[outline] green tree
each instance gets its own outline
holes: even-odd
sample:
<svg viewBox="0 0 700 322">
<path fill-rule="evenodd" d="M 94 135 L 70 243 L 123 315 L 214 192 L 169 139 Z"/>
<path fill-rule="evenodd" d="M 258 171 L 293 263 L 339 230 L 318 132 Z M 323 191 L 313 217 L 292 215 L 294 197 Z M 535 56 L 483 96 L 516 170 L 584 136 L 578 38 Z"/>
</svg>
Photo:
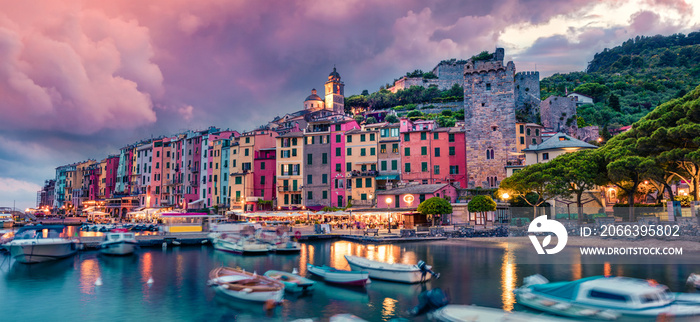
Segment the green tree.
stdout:
<svg viewBox="0 0 700 322">
<path fill-rule="evenodd" d="M 398 117 L 395 115 L 393 114 L 389 114 L 385 119 L 386 122 L 391 123 L 398 123 L 399 121 Z"/>
<path fill-rule="evenodd" d="M 469 212 L 478 213 L 482 216 L 482 222 L 486 223 L 486 217 L 485 213 L 489 211 L 495 211 L 497 206 L 496 202 L 490 196 L 486 195 L 477 195 L 472 198 L 469 202 L 467 206 Z"/>
<path fill-rule="evenodd" d="M 411 117 L 418 117 L 423 116 L 423 112 L 415 110 L 410 112 L 406 115 L 410 118 Z"/>
<path fill-rule="evenodd" d="M 614 110 L 618 112 L 620 112 L 621 105 L 620 104 L 620 100 L 618 96 L 613 93 L 614 94 L 610 94 L 608 101 L 609 101 L 609 106 Z"/>
<path fill-rule="evenodd" d="M 556 181 L 555 186 L 562 187 L 560 196 L 568 198 L 575 197 L 579 222 L 583 222 L 583 204 L 594 200 L 583 200 L 583 194 L 594 189 L 600 183 L 604 181 L 605 168 L 601 164 L 602 160 L 595 150 L 582 150 L 561 155 L 547 163 L 544 166 L 554 173 L 559 174 L 555 178 Z"/>
<path fill-rule="evenodd" d="M 455 126 L 456 122 L 454 118 L 444 116 L 440 116 L 437 118 L 437 122 L 440 127 L 451 127 Z"/>
<path fill-rule="evenodd" d="M 358 124 L 362 122 L 363 120 L 364 122 L 364 116 L 360 115 L 356 115 L 355 117 L 354 115 L 354 119 Z"/>
<path fill-rule="evenodd" d="M 433 215 L 433 226 L 435 223 L 435 215 L 443 215 L 452 213 L 452 207 L 449 201 L 445 199 L 438 197 L 433 197 L 426 200 L 419 204 L 417 211 L 418 212 L 424 215 Z"/>
<path fill-rule="evenodd" d="M 492 58 L 492 54 L 491 54 L 487 51 L 483 51 L 476 55 L 471 57 L 472 60 L 474 61 L 478 61 L 489 60 Z"/>
<path fill-rule="evenodd" d="M 373 124 L 377 123 L 377 121 L 375 117 L 371 116 L 366 119 L 366 124 Z"/>
<path fill-rule="evenodd" d="M 575 92 L 589 96 L 593 98 L 594 102 L 598 102 L 603 101 L 608 95 L 610 91 L 608 87 L 605 85 L 597 83 L 587 83 L 580 85 L 574 89 Z"/>
<path fill-rule="evenodd" d="M 525 167 L 521 170 L 516 172 L 511 176 L 501 181 L 497 195 L 503 195 L 506 193 L 512 197 L 519 197 L 529 205 L 533 207 L 534 217 L 537 217 L 537 208 L 548 200 L 560 195 L 562 195 L 564 188 L 561 184 L 561 180 L 558 179 L 559 174 L 555 173 L 547 163 L 537 163 Z M 529 198 L 524 198 L 529 194 L 533 194 L 537 197 L 534 201 Z"/>
</svg>

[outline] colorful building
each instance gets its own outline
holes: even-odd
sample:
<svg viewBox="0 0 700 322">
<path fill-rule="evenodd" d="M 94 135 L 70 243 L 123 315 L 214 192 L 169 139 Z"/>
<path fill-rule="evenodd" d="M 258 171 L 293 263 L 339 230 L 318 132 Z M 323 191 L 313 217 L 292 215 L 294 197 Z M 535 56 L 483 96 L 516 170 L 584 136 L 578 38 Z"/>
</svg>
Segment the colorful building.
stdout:
<svg viewBox="0 0 700 322">
<path fill-rule="evenodd" d="M 346 132 L 352 130 L 361 129 L 355 120 L 340 120 L 333 123 L 330 129 L 331 138 L 330 143 L 331 172 L 330 178 L 331 182 L 330 189 L 330 202 L 331 206 L 341 208 L 346 206 L 351 194 L 349 190 L 346 190 L 346 175 L 352 171 L 347 171 L 346 160 Z"/>
<path fill-rule="evenodd" d="M 291 132 L 277 137 L 276 163 L 278 168 L 277 177 L 277 184 L 278 194 L 277 205 L 278 209 L 300 209 L 304 206 L 302 197 L 304 177 L 303 167 L 302 167 L 304 151 L 304 134 L 301 132 Z"/>
<path fill-rule="evenodd" d="M 361 130 L 354 129 L 346 132 L 346 185 L 353 207 L 360 207 L 365 208 L 375 206 L 375 199 L 376 177 L 378 176 L 377 165 L 378 158 L 377 153 L 378 131 L 365 129 Z"/>
</svg>

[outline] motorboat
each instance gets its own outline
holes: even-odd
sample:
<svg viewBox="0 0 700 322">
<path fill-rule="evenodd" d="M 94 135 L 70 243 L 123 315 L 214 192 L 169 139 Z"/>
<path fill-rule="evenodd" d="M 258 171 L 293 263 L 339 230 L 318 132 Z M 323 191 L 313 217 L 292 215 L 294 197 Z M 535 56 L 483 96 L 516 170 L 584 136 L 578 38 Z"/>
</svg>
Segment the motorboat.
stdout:
<svg viewBox="0 0 700 322">
<path fill-rule="evenodd" d="M 9 228 L 13 226 L 14 225 L 14 221 L 12 213 L 9 209 L 11 208 L 2 208 L 4 209 L 0 209 L 0 228 Z"/>
<path fill-rule="evenodd" d="M 17 231 L 13 240 L 5 244 L 11 255 L 15 260 L 21 263 L 37 263 L 69 257 L 77 253 L 79 241 L 68 238 L 64 238 L 60 236 L 66 227 L 62 225 L 38 225 L 36 226 L 24 226 Z"/>
<path fill-rule="evenodd" d="M 514 291 L 518 303 L 530 308 L 553 314 L 579 319 L 590 319 L 615 320 L 623 316 L 631 318 L 653 319 L 663 316 L 679 318 L 700 317 L 700 294 L 694 293 L 673 293 L 664 285 L 659 284 L 652 280 L 647 280 L 625 277 L 616 277 L 596 276 L 580 279 L 575 281 L 550 283 L 547 279 L 540 275 L 535 275 L 525 278 L 524 285 Z"/>
<path fill-rule="evenodd" d="M 500 309 L 476 306 L 477 305 L 454 305 L 450 304 L 436 310 L 428 315 L 431 320 L 445 322 L 459 322 L 463 321 L 486 322 L 496 321 L 521 322 L 539 321 L 544 322 L 558 322 L 571 321 L 554 317 L 521 312 L 510 312 Z"/>
<path fill-rule="evenodd" d="M 273 250 L 277 253 L 299 253 L 301 250 L 301 246 L 298 242 L 290 240 L 286 240 L 288 241 L 281 241 L 274 244 L 271 248 Z"/>
<path fill-rule="evenodd" d="M 299 275 L 287 272 L 274 270 L 270 270 L 265 272 L 264 276 L 277 280 L 281 282 L 285 285 L 285 291 L 293 293 L 300 293 L 312 291 L 315 283 L 315 281 L 299 276 Z"/>
<path fill-rule="evenodd" d="M 139 246 L 134 233 L 127 232 L 126 229 L 115 229 L 106 234 L 104 239 L 100 246 L 100 253 L 108 255 L 129 255 L 134 253 L 134 252 Z"/>
<path fill-rule="evenodd" d="M 343 285 L 352 286 L 364 286 L 370 282 L 369 273 L 364 271 L 350 271 L 340 270 L 327 266 L 318 266 L 307 264 L 307 269 L 310 273 L 323 278 L 326 282 Z"/>
<path fill-rule="evenodd" d="M 277 253 L 297 253 L 301 251 L 301 245 L 296 241 L 292 240 L 287 233 L 288 229 L 286 226 L 277 226 L 273 232 L 269 231 L 265 231 L 261 229 L 255 232 L 256 240 L 262 243 L 266 243 L 272 246 L 269 248 Z"/>
<path fill-rule="evenodd" d="M 228 267 L 218 267 L 210 272 L 209 277 L 208 285 L 215 287 L 217 291 L 234 298 L 242 300 L 257 302 L 263 302 L 272 301 L 277 303 L 282 301 L 285 287 L 283 283 L 274 279 L 237 269 Z"/>
<path fill-rule="evenodd" d="M 213 245 L 216 250 L 246 255 L 259 255 L 266 254 L 270 251 L 271 247 L 269 244 L 259 243 L 254 238 L 243 236 L 237 236 L 224 233 L 219 236 L 214 238 L 212 242 Z"/>
<path fill-rule="evenodd" d="M 421 261 L 414 265 L 394 263 L 389 263 L 370 260 L 366 258 L 357 256 L 345 255 L 347 261 L 353 271 L 368 271 L 370 278 L 405 283 L 415 283 L 427 281 L 432 276 L 439 278 L 440 274 L 434 273 L 431 269 L 432 267 Z"/>
</svg>

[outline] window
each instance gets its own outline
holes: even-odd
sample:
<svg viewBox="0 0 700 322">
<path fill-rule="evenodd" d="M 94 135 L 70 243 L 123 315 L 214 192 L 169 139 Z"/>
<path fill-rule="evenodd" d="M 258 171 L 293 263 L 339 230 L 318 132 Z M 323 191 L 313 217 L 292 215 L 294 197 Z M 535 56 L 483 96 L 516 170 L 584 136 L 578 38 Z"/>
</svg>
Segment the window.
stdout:
<svg viewBox="0 0 700 322">
<path fill-rule="evenodd" d="M 260 183 L 261 185 L 265 185 L 265 176 L 260 176 Z"/>
<path fill-rule="evenodd" d="M 428 172 L 428 163 L 426 162 L 422 162 L 421 165 L 421 171 L 424 172 Z"/>
<path fill-rule="evenodd" d="M 459 174 L 459 166 L 450 166 L 450 174 Z"/>
<path fill-rule="evenodd" d="M 362 188 L 362 180 L 363 179 L 360 178 L 356 179 L 356 188 Z"/>
<path fill-rule="evenodd" d="M 369 140 L 371 141 L 375 141 L 375 135 L 374 133 L 370 133 Z"/>
<path fill-rule="evenodd" d="M 371 149 L 370 147 L 370 154 L 371 156 L 376 155 L 376 148 L 372 147 Z"/>
<path fill-rule="evenodd" d="M 451 142 L 455 142 L 455 135 L 452 133 L 448 135 L 448 141 Z"/>
<path fill-rule="evenodd" d="M 346 165 L 346 170 L 347 172 L 351 172 L 352 170 L 352 164 L 351 162 L 347 162 Z"/>
<path fill-rule="evenodd" d="M 542 155 L 542 159 L 544 160 L 548 160 L 549 158 L 549 154 L 547 153 L 543 153 Z"/>
<path fill-rule="evenodd" d="M 235 177 L 235 184 L 242 184 L 242 177 Z"/>
<path fill-rule="evenodd" d="M 339 131 L 341 130 L 341 126 L 340 124 L 336 124 L 335 127 L 335 131 Z"/>
<path fill-rule="evenodd" d="M 322 184 L 327 184 L 328 182 L 328 174 L 322 174 Z"/>
<path fill-rule="evenodd" d="M 494 153 L 493 149 L 487 149 L 486 152 L 486 159 L 489 160 L 494 159 Z"/>
<path fill-rule="evenodd" d="M 244 156 L 249 156 L 249 150 L 247 147 L 244 151 Z M 296 150 L 295 148 L 294 151 Z M 249 139 L 248 137 L 247 139 Z M 295 153 L 294 154 L 295 156 Z"/>
<path fill-rule="evenodd" d="M 452 156 L 456 155 L 455 148 L 456 147 L 449 147 L 449 155 Z"/>
<path fill-rule="evenodd" d="M 307 175 L 307 184 L 312 185 L 313 183 L 313 179 L 312 175 Z"/>
<path fill-rule="evenodd" d="M 520 140 L 520 144 L 525 144 L 525 137 L 522 137 L 521 135 Z"/>
<path fill-rule="evenodd" d="M 491 85 L 492 84 L 488 83 L 486 85 L 486 90 L 491 90 Z"/>
<path fill-rule="evenodd" d="M 519 125 L 519 132 L 520 134 L 524 134 L 524 125 L 520 124 L 522 125 Z"/>
<path fill-rule="evenodd" d="M 334 137 L 336 137 L 336 143 L 340 143 L 341 141 L 341 136 L 342 135 L 338 134 Z"/>
<path fill-rule="evenodd" d="M 250 137 L 246 137 L 245 139 L 245 143 L 250 143 Z"/>
<path fill-rule="evenodd" d="M 434 135 L 433 139 L 436 140 L 440 139 L 439 138 L 439 133 L 435 132 Z"/>
<path fill-rule="evenodd" d="M 380 164 L 380 168 L 382 171 L 386 171 L 387 169 L 387 162 L 386 160 L 382 160 Z"/>
<path fill-rule="evenodd" d="M 427 147 L 423 146 L 422 148 L 421 146 L 421 155 L 427 155 Z"/>
<path fill-rule="evenodd" d="M 347 148 L 347 152 L 346 154 L 347 156 L 351 156 L 352 154 L 352 148 Z"/>
<path fill-rule="evenodd" d="M 419 197 L 419 202 L 421 203 L 426 200 L 424 199 L 426 198 L 425 194 L 420 194 Z"/>
<path fill-rule="evenodd" d="M 398 164 L 398 160 L 392 160 L 391 163 L 392 163 L 391 170 L 397 170 Z"/>
<path fill-rule="evenodd" d="M 440 148 L 436 147 L 435 149 L 434 147 L 435 157 L 440 157 Z"/>
<path fill-rule="evenodd" d="M 404 172 L 406 173 L 410 173 L 411 171 L 410 163 L 405 163 L 405 167 Z"/>
<path fill-rule="evenodd" d="M 366 150 L 365 148 L 361 148 L 360 155 L 361 156 L 366 156 Z"/>
<path fill-rule="evenodd" d="M 313 155 L 311 154 L 307 154 L 307 163 L 308 165 L 312 165 L 313 163 Z"/>
<path fill-rule="evenodd" d="M 440 169 L 439 165 L 435 165 L 434 168 L 434 174 L 440 174 Z"/>
<path fill-rule="evenodd" d="M 341 149 L 342 148 L 338 147 L 337 146 L 336 151 L 335 153 L 337 157 L 340 156 L 341 156 Z"/>
<path fill-rule="evenodd" d="M 328 191 L 327 190 L 323 190 L 322 193 L 322 199 L 328 199 L 328 194 L 327 196 Z"/>
<path fill-rule="evenodd" d="M 535 136 L 540 136 L 539 129 L 535 129 Z"/>
<path fill-rule="evenodd" d="M 531 129 L 529 128 L 527 128 L 526 133 L 529 137 L 531 134 Z"/>
<path fill-rule="evenodd" d="M 297 149 L 295 148 L 293 149 L 292 150 L 292 156 L 297 156 Z"/>
<path fill-rule="evenodd" d="M 365 187 L 367 188 L 371 188 L 372 186 L 372 178 L 365 178 Z"/>
<path fill-rule="evenodd" d="M 328 162 L 328 154 L 326 153 L 322 153 L 322 164 L 327 164 Z"/>
<path fill-rule="evenodd" d="M 392 128 L 391 131 L 391 136 L 394 137 L 398 137 L 399 135 L 399 128 Z"/>
<path fill-rule="evenodd" d="M 341 172 L 341 167 L 342 167 L 340 163 L 337 163 L 335 167 L 335 171 L 337 172 Z"/>
<path fill-rule="evenodd" d="M 536 138 L 532 138 L 532 144 L 537 144 L 537 142 Z"/>
<path fill-rule="evenodd" d="M 312 191 L 308 191 L 307 194 L 307 200 L 312 200 L 313 198 L 313 193 Z"/>
<path fill-rule="evenodd" d="M 297 139 L 298 138 L 292 138 L 292 146 L 296 146 L 298 142 Z"/>
<path fill-rule="evenodd" d="M 624 295 L 613 293 L 601 291 L 594 290 L 590 290 L 589 297 L 595 299 L 608 300 L 626 302 L 628 301 L 628 297 Z"/>
<path fill-rule="evenodd" d="M 386 144 L 381 144 L 380 147 L 380 153 L 386 153 Z"/>
<path fill-rule="evenodd" d="M 404 155 L 406 156 L 410 156 L 410 149 L 411 148 L 407 147 L 405 148 L 404 149 Z"/>
<path fill-rule="evenodd" d="M 360 137 L 360 142 L 365 142 L 366 140 L 366 136 L 365 134 L 361 134 Z"/>
<path fill-rule="evenodd" d="M 260 165 L 260 169 L 263 170 L 265 169 L 265 166 L 266 162 L 261 162 Z"/>
<path fill-rule="evenodd" d="M 392 145 L 392 153 L 399 153 L 399 144 L 397 143 L 393 144 Z"/>
<path fill-rule="evenodd" d="M 347 135 L 346 137 L 346 141 L 347 143 L 351 143 L 352 141 L 352 135 Z"/>
<path fill-rule="evenodd" d="M 284 204 L 289 204 L 289 194 L 284 194 Z M 237 199 L 238 197 L 238 191 L 237 193 Z"/>
<path fill-rule="evenodd" d="M 404 141 L 410 141 L 410 133 L 404 133 Z"/>
<path fill-rule="evenodd" d="M 365 193 L 361 194 L 361 198 L 360 199 L 364 201 L 365 200 L 367 200 L 367 194 L 363 194 Z"/>
<path fill-rule="evenodd" d="M 426 140 L 427 138 L 427 132 L 421 132 L 421 140 Z"/>
</svg>

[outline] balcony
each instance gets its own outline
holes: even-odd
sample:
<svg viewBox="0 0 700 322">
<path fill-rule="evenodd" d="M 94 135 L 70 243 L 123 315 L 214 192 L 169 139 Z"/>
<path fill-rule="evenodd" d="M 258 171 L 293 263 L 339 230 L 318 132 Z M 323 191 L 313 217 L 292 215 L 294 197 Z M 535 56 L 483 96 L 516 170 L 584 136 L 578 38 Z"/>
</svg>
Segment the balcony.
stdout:
<svg viewBox="0 0 700 322">
<path fill-rule="evenodd" d="M 295 187 L 293 186 L 278 186 L 278 191 L 281 192 L 298 192 L 302 191 L 302 187 L 300 186 Z"/>
<path fill-rule="evenodd" d="M 346 174 L 350 176 L 348 177 L 375 177 L 379 175 L 379 172 L 375 170 L 371 170 L 361 171 L 354 170 L 354 171 Z"/>
</svg>

